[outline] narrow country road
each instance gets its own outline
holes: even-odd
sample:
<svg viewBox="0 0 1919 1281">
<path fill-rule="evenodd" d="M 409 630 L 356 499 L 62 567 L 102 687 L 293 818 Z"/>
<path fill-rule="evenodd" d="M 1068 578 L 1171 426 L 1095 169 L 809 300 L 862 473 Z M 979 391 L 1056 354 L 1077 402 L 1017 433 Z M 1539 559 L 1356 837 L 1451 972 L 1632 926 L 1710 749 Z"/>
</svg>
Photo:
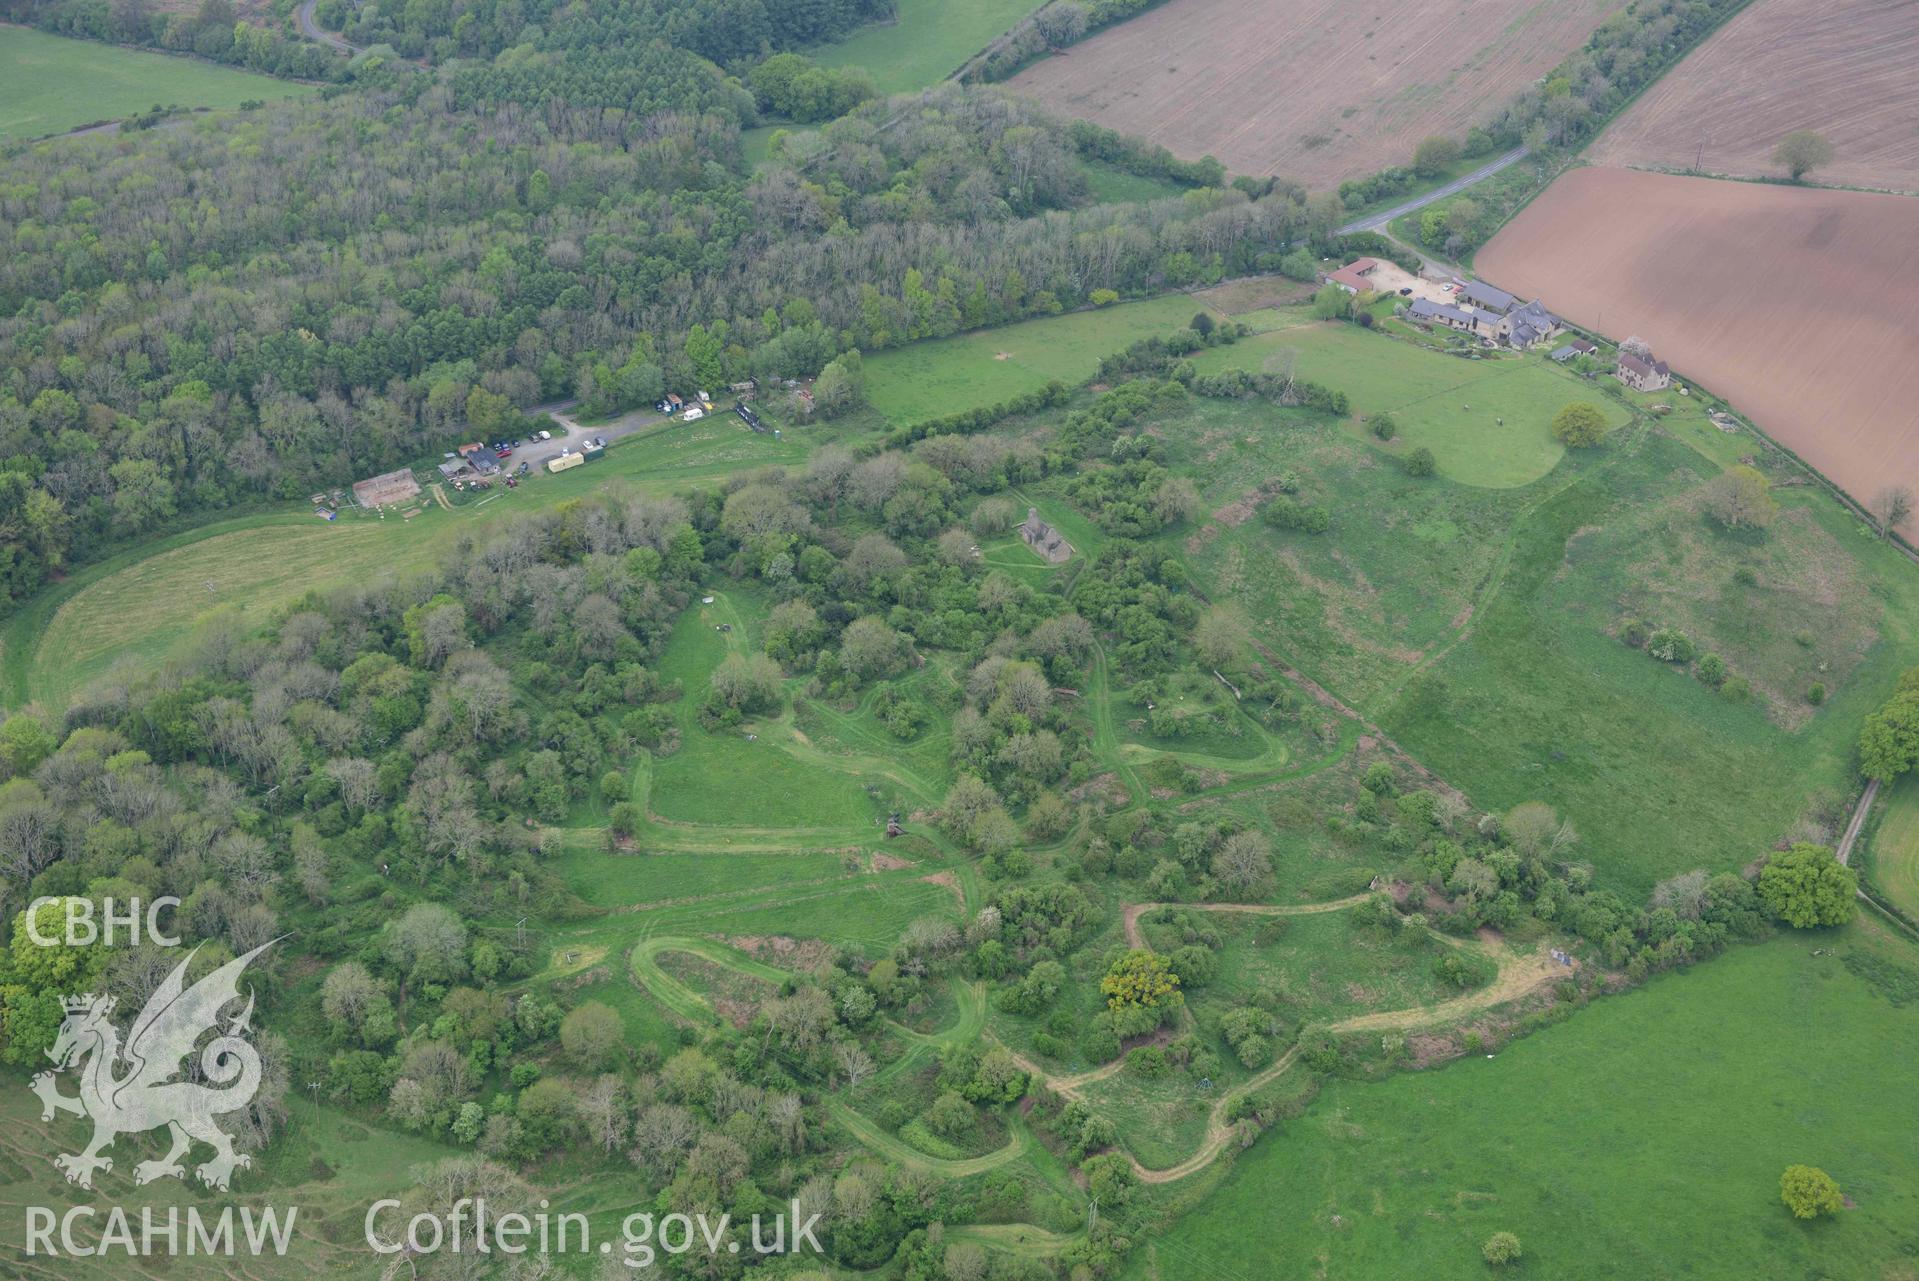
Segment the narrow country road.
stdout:
<svg viewBox="0 0 1919 1281">
<path fill-rule="evenodd" d="M 1521 146 L 1436 189 L 1385 210 L 1366 216 L 1338 228 L 1335 234 L 1346 235 L 1364 231 L 1382 231 L 1394 219 L 1457 193 L 1514 164 L 1529 154 L 1528 147 Z"/>
<path fill-rule="evenodd" d="M 306 38 L 320 42 L 349 55 L 359 52 L 358 48 L 337 35 L 319 27 L 314 16 L 318 0 L 303 0 L 296 10 L 296 20 L 299 30 Z"/>
<path fill-rule="evenodd" d="M 1858 803 L 1839 844 L 1836 851 L 1836 860 L 1842 864 L 1848 864 L 1852 850 L 1865 824 L 1880 786 L 1880 780 L 1870 780 Z"/>
</svg>

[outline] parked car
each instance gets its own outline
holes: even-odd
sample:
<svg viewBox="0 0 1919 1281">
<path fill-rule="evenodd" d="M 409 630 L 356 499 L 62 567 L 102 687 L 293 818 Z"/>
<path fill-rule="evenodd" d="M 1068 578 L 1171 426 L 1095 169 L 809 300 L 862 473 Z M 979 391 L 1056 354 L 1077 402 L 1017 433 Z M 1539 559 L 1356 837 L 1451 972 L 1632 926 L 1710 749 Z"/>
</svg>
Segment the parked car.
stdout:
<svg viewBox="0 0 1919 1281">
<path fill-rule="evenodd" d="M 1401 296 L 1410 296 L 1413 291 L 1411 287 L 1403 287 L 1398 291 Z"/>
</svg>

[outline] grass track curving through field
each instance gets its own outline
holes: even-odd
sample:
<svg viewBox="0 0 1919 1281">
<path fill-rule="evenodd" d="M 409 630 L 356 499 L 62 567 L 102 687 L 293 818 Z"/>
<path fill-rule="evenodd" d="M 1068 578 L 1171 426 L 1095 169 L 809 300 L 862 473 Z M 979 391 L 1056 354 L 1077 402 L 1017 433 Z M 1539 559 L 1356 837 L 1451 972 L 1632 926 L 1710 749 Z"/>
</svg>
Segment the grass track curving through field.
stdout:
<svg viewBox="0 0 1919 1281">
<path fill-rule="evenodd" d="M 1433 932 L 1433 937 L 1450 946 L 1481 951 L 1493 959 L 1499 968 L 1492 982 L 1480 989 L 1439 1003 L 1346 1018 L 1329 1026 L 1332 1034 L 1400 1030 L 1437 1026 L 1517 1000 L 1569 972 L 1546 953 L 1516 954 L 1503 944 L 1459 939 Z M 1232 1104 L 1282 1077 L 1296 1063 L 1299 1047 L 1292 1047 L 1269 1067 L 1221 1095 L 1210 1112 L 1206 1137 L 1191 1155 L 1170 1167 L 1150 1168 L 1129 1153 L 1128 1159 L 1142 1183 L 1173 1183 L 1205 1169 L 1223 1152 L 1238 1130 L 1226 1120 Z M 1338 900 L 1297 906 L 1254 904 L 1129 904 L 1121 909 L 1128 946 L 1145 947 L 1138 920 L 1146 911 L 1162 907 L 1275 916 L 1322 914 L 1351 908 L 1368 900 L 1370 893 Z M 1077 1099 L 1085 1087 L 1113 1076 L 1125 1065 L 1123 1057 L 1086 1072 L 1054 1076 L 1028 1058 L 1013 1051 L 1020 1065 L 1053 1092 Z"/>
</svg>

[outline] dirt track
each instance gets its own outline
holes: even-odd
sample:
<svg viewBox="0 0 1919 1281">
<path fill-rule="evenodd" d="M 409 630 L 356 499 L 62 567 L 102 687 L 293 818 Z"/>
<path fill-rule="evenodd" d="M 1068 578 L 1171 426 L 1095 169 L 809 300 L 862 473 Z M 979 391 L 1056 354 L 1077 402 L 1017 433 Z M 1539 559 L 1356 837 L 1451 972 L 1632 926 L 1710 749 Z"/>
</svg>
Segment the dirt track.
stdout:
<svg viewBox="0 0 1919 1281">
<path fill-rule="evenodd" d="M 1725 26 L 1646 93 L 1600 137 L 1588 155 L 1594 163 L 1750 176 L 1777 176 L 1771 153 L 1783 135 L 1799 128 L 1819 131 L 1834 144 L 1835 160 L 1812 175 L 1815 180 L 1838 185 L 1919 192 L 1919 8 L 1910 0 L 1759 0 Z"/>
<path fill-rule="evenodd" d="M 1364 6 L 1345 0 L 1171 0 L 1023 71 L 1010 85 L 1065 113 L 1148 138 L 1185 157 L 1212 154 L 1237 173 L 1283 176 L 1317 189 L 1408 161 L 1419 139 L 1436 132 L 1458 137 L 1579 46 L 1618 4 L 1616 0 L 1475 0 L 1470 4 L 1435 5 L 1428 0 L 1383 0 Z"/>
<path fill-rule="evenodd" d="M 1435 934 L 1440 941 L 1459 948 L 1485 948 L 1499 965 L 1495 979 L 1485 987 L 1437 1004 L 1352 1017 L 1330 1025 L 1334 1034 L 1438 1026 L 1521 999 L 1541 987 L 1574 972 L 1542 952 L 1529 955 L 1514 954 L 1501 942 L 1466 941 Z M 1219 1097 L 1211 1110 L 1206 1137 L 1191 1155 L 1170 1167 L 1153 1169 L 1127 1154 L 1136 1176 L 1146 1183 L 1172 1183 L 1207 1167 L 1225 1148 L 1239 1130 L 1225 1118 L 1233 1101 L 1276 1080 L 1291 1068 L 1300 1051 L 1295 1045 L 1266 1069 Z M 1145 912 L 1166 905 L 1192 910 L 1267 915 L 1317 914 L 1353 907 L 1370 897 L 1363 893 L 1346 899 L 1296 906 L 1237 904 L 1127 904 L 1122 909 L 1123 929 L 1130 947 L 1145 946 L 1137 922 Z M 1040 1064 L 1002 1043 L 1019 1066 L 1054 1092 L 1070 1098 L 1081 1098 L 1081 1089 L 1119 1073 L 1126 1063 L 1124 1055 L 1089 1071 L 1068 1075 L 1049 1075 Z"/>
<path fill-rule="evenodd" d="M 1543 299 L 1554 311 L 1611 336 L 1640 335 L 1684 378 L 1694 378 L 1747 413 L 1763 429 L 1863 502 L 1889 483 L 1919 489 L 1919 433 L 1912 430 L 1913 407 L 1919 404 L 1919 201 L 1906 197 L 1720 181 L 1605 168 L 1583 168 L 1565 174 L 1476 255 L 1479 273 L 1502 288 Z"/>
</svg>

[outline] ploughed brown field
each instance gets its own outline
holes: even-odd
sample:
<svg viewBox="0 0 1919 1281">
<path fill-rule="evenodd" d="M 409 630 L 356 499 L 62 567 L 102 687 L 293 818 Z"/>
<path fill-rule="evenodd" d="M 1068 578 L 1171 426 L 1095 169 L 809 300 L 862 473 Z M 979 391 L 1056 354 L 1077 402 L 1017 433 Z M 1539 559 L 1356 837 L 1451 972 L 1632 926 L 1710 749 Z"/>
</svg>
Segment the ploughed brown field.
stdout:
<svg viewBox="0 0 1919 1281">
<path fill-rule="evenodd" d="M 1637 334 L 1673 366 L 1676 380 L 1693 379 L 1730 400 L 1767 432 L 1864 502 L 1890 483 L 1919 490 L 1919 198 L 1726 181 L 1612 168 L 1580 168 L 1564 175 L 1476 254 L 1476 268 L 1487 280 L 1613 337 Z"/>
<path fill-rule="evenodd" d="M 1459 137 L 1580 46 L 1622 0 L 1172 0 L 1034 65 L 1013 79 L 1012 86 L 1061 112 L 1151 139 L 1188 159 L 1211 153 L 1236 173 L 1282 176 L 1318 190 L 1407 161 L 1419 140 L 1435 132 Z"/>
<path fill-rule="evenodd" d="M 1644 94 L 1600 138 L 1588 155 L 1595 163 L 1754 176 L 1780 174 L 1770 155 L 1783 135 L 1802 128 L 1819 132 L 1833 144 L 1836 158 L 1811 176 L 1821 183 L 1919 192 L 1919 4 L 1911 0 L 1756 0 Z"/>
</svg>

